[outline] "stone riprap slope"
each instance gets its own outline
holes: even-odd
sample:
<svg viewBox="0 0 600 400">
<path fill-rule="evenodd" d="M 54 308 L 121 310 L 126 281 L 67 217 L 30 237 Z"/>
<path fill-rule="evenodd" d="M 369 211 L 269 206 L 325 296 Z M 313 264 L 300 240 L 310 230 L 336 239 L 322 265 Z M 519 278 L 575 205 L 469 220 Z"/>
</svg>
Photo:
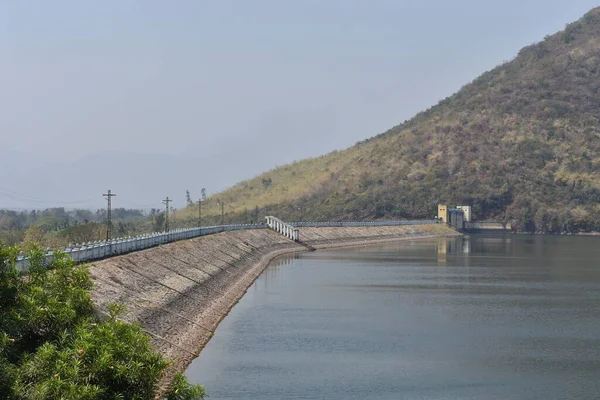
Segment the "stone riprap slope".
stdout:
<svg viewBox="0 0 600 400">
<path fill-rule="evenodd" d="M 138 322 L 154 339 L 155 345 L 160 352 L 176 361 L 191 360 L 212 335 L 217 325 L 273 257 L 280 253 L 303 249 L 303 247 L 270 230 L 249 230 L 223 233 L 177 242 L 92 263 L 90 273 L 95 284 L 92 294 L 95 303 L 101 311 L 105 311 L 109 303 L 113 302 L 125 305 L 126 309 L 121 318 L 131 322 Z"/>
<path fill-rule="evenodd" d="M 440 236 L 457 235 L 458 233 L 444 224 L 429 224 L 427 225 L 382 226 L 362 227 L 309 227 L 300 229 L 300 241 L 307 244 L 316 249 L 332 247 L 358 245 L 373 242 L 393 241 L 398 239 L 415 238 L 426 236 Z"/>
<path fill-rule="evenodd" d="M 459 235 L 456 231 L 444 225 L 411 225 L 407 226 L 330 228 L 300 228 L 301 243 L 296 243 L 270 230 L 255 230 L 233 231 L 172 243 L 92 263 L 90 267 L 90 273 L 95 284 L 92 297 L 100 312 L 105 312 L 109 303 L 118 303 L 127 307 L 121 317 L 126 321 L 139 323 L 152 337 L 154 346 L 165 356 L 175 361 L 175 366 L 169 375 L 175 372 L 184 370 L 209 340 L 220 322 L 243 295 L 272 259 L 282 254 L 312 249 L 364 244 L 421 237 Z"/>
</svg>

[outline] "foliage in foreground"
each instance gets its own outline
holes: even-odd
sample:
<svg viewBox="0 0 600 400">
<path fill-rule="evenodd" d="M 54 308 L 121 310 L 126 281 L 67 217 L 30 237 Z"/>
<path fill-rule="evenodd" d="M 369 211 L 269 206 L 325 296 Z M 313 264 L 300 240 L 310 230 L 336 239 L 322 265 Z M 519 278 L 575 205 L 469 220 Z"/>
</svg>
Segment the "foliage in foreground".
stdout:
<svg viewBox="0 0 600 400">
<path fill-rule="evenodd" d="M 56 253 L 54 259 L 46 266 L 42 252 L 33 248 L 29 253 L 29 274 L 24 276 L 16 269 L 15 262 L 18 249 L 0 244 L 0 400 L 83 399 L 87 400 L 106 399 L 153 399 L 157 385 L 170 363 L 151 349 L 149 338 L 139 327 L 116 319 L 121 307 L 113 305 L 106 320 L 102 321 L 95 317 L 89 291 L 92 285 L 86 267 L 74 266 L 74 261 L 64 253 Z M 166 398 L 170 400 L 203 399 L 205 395 L 202 386 L 188 384 L 183 375 L 177 375 Z"/>
</svg>

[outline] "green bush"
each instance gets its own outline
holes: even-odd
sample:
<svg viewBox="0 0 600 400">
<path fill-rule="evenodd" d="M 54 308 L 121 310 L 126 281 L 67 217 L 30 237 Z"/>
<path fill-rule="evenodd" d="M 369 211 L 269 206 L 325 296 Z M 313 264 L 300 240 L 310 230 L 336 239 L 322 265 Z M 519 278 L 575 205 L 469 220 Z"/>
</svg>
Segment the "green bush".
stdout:
<svg viewBox="0 0 600 400">
<path fill-rule="evenodd" d="M 199 399 L 204 398 L 205 394 L 203 386 L 198 385 L 190 385 L 183 374 L 177 374 L 174 379 L 171 388 L 170 392 L 166 395 L 166 400 L 180 400 Z"/>
<path fill-rule="evenodd" d="M 70 399 L 154 399 L 157 385 L 170 363 L 152 349 L 149 338 L 139 327 L 116 319 L 122 307 L 112 304 L 108 317 L 102 321 L 94 313 L 89 291 L 92 286 L 86 266 L 76 266 L 73 260 L 64 253 L 57 252 L 47 266 L 42 252 L 35 249 L 29 252 L 29 273 L 25 276 L 19 273 L 15 263 L 18 249 L 0 245 L 0 399 L 21 400 Z M 205 395 L 202 387 L 189 385 L 182 375 L 177 375 L 166 399 L 202 399 Z"/>
</svg>

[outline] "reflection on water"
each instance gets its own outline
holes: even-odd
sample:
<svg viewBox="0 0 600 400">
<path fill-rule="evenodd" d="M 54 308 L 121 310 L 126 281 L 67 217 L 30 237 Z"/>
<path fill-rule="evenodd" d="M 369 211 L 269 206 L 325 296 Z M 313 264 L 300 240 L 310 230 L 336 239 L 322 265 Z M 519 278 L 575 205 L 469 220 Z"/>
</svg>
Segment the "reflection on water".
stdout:
<svg viewBox="0 0 600 400">
<path fill-rule="evenodd" d="M 213 399 L 539 399 L 600 398 L 600 238 L 584 237 L 494 235 L 473 235 L 459 238 L 440 238 L 299 254 L 275 260 L 218 328 L 215 336 L 187 371 L 191 380 L 205 384 Z"/>
<path fill-rule="evenodd" d="M 442 266 L 446 265 L 447 259 L 447 254 L 456 254 L 461 253 L 467 256 L 471 251 L 471 241 L 469 237 L 449 238 L 437 238 L 437 255 L 438 265 Z M 465 257 L 466 262 L 468 266 L 468 257 Z M 509 236 L 506 240 L 510 240 Z"/>
</svg>

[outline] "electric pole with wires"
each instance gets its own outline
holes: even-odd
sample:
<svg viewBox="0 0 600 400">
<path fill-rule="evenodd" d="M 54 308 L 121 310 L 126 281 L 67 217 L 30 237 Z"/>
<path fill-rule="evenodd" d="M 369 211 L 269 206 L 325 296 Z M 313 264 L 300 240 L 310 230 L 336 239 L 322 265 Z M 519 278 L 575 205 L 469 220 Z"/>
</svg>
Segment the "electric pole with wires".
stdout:
<svg viewBox="0 0 600 400">
<path fill-rule="evenodd" d="M 172 199 L 169 199 L 168 195 L 166 198 L 167 199 L 162 200 L 162 203 L 165 204 L 166 208 L 165 215 L 165 232 L 169 232 L 169 203 L 172 202 Z"/>
<path fill-rule="evenodd" d="M 224 225 L 224 203 L 221 199 L 220 203 L 221 205 L 221 225 Z"/>
<path fill-rule="evenodd" d="M 198 204 L 199 208 L 198 207 L 199 212 L 199 216 L 198 225 L 200 229 L 202 226 L 202 216 L 201 212 L 202 198 L 199 198 Z"/>
<path fill-rule="evenodd" d="M 103 194 L 103 195 L 106 199 L 108 204 L 107 207 L 107 225 L 106 240 L 108 241 L 112 239 L 112 228 L 111 207 L 111 198 L 117 195 L 113 193 L 112 193 L 110 189 L 109 189 L 107 194 Z"/>
</svg>

